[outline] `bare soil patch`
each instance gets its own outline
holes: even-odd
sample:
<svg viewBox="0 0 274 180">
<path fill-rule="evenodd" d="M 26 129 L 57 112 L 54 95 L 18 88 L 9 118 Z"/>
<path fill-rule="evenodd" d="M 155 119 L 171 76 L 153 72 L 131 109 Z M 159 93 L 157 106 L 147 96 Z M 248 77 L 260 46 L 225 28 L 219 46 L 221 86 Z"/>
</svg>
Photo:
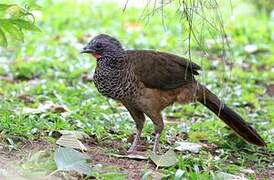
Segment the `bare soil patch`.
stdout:
<svg viewBox="0 0 274 180">
<path fill-rule="evenodd" d="M 87 149 L 89 149 L 87 153 L 91 157 L 92 161 L 92 164 L 100 164 L 110 166 L 115 166 L 119 168 L 123 173 L 127 174 L 128 179 L 135 180 L 141 179 L 142 175 L 144 174 L 145 170 L 155 170 L 156 166 L 147 160 L 140 160 L 125 158 L 119 158 L 112 156 L 105 152 L 112 149 L 118 150 L 120 152 L 117 154 L 126 154 L 126 150 L 124 147 L 122 142 L 116 141 L 108 141 L 110 142 L 100 144 L 92 145 Z M 139 156 L 140 155 L 144 155 L 147 153 L 143 151 L 137 152 Z"/>
</svg>

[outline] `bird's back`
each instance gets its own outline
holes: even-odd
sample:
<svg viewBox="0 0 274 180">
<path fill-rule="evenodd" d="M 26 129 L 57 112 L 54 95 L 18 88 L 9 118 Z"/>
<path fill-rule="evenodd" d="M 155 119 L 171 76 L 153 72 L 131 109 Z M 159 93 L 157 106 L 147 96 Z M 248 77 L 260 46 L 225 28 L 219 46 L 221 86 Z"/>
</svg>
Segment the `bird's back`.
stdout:
<svg viewBox="0 0 274 180">
<path fill-rule="evenodd" d="M 141 81 L 149 88 L 154 88 L 162 90 L 170 90 L 178 88 L 183 85 L 191 83 L 195 81 L 194 75 L 199 75 L 198 71 L 202 68 L 196 64 L 184 58 L 168 53 L 149 50 L 129 50 L 126 51 L 129 63 L 133 64 L 132 65 L 132 69 L 140 81 Z"/>
</svg>

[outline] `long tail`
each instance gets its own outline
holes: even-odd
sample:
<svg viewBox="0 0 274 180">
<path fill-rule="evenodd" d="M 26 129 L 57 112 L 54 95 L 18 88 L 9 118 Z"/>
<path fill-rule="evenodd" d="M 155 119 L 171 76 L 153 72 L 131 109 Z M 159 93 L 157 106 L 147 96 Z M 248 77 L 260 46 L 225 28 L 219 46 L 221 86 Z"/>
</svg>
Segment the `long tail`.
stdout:
<svg viewBox="0 0 274 180">
<path fill-rule="evenodd" d="M 198 101 L 204 105 L 212 111 L 222 120 L 230 127 L 244 140 L 249 143 L 259 146 L 266 146 L 266 144 L 264 141 L 256 131 L 256 130 L 244 121 L 242 117 L 223 103 L 221 102 L 219 98 L 204 86 L 202 85 L 198 85 L 198 94 L 197 92 L 198 97 Z"/>
</svg>

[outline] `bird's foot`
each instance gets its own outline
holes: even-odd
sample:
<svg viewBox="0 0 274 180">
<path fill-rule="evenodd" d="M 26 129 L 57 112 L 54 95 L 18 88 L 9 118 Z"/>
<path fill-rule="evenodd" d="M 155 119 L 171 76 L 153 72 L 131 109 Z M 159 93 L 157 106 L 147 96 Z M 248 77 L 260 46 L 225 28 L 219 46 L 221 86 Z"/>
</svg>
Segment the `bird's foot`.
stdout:
<svg viewBox="0 0 274 180">
<path fill-rule="evenodd" d="M 158 150 L 159 143 L 160 137 L 160 133 L 156 133 L 155 137 L 155 141 L 153 147 L 153 153 L 155 153 L 156 154 Z"/>
<path fill-rule="evenodd" d="M 134 154 L 136 151 L 136 147 L 134 148 L 130 148 L 127 152 L 127 154 Z"/>
<path fill-rule="evenodd" d="M 132 153 L 136 152 L 138 146 L 138 142 L 140 138 L 140 134 L 141 133 L 137 132 L 134 137 L 134 138 L 133 142 L 130 148 L 127 152 L 128 154 L 132 154 Z"/>
</svg>

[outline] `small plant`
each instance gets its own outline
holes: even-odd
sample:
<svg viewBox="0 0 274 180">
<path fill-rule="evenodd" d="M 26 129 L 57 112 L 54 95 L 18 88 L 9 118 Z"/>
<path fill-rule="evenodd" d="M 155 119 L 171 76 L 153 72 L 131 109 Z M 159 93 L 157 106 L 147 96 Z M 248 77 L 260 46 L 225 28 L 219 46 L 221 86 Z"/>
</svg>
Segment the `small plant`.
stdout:
<svg viewBox="0 0 274 180">
<path fill-rule="evenodd" d="M 32 13 L 33 10 L 38 10 L 41 8 L 37 4 L 32 1 L 27 2 L 23 7 L 17 4 L 0 4 L 0 46 L 7 47 L 8 43 L 7 35 L 8 33 L 9 37 L 15 40 L 22 41 L 24 40 L 24 35 L 23 30 L 32 31 L 39 31 L 39 29 L 35 24 L 35 18 L 33 14 Z"/>
</svg>

